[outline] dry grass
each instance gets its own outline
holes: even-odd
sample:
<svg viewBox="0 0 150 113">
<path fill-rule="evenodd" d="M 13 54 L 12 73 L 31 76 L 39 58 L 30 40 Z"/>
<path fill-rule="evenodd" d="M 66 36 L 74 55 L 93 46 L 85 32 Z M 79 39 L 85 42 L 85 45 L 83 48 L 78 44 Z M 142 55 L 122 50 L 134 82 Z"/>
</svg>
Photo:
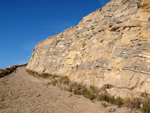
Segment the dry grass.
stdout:
<svg viewBox="0 0 150 113">
<path fill-rule="evenodd" d="M 140 105 L 143 105 L 141 109 L 143 113 L 150 113 L 150 97 L 148 96 L 145 98 L 144 99 L 142 103 L 144 103 Z"/>
<path fill-rule="evenodd" d="M 36 72 L 29 70 L 26 71 L 30 74 L 30 75 L 43 77 L 44 78 L 48 78 L 52 81 L 47 83 L 49 84 L 47 85 L 53 84 L 51 85 L 57 86 L 55 85 L 61 84 L 60 88 L 61 87 L 64 85 L 68 87 L 63 88 L 66 90 L 75 94 L 76 95 L 82 95 L 86 98 L 92 100 L 97 99 L 99 101 L 105 101 L 110 103 L 113 104 L 117 105 L 119 107 L 124 106 L 129 107 L 133 109 L 142 109 L 140 110 L 144 113 L 150 113 L 150 97 L 144 97 L 146 98 L 142 100 L 138 98 L 132 98 L 134 99 L 128 98 L 123 99 L 119 97 L 115 98 L 116 97 L 109 95 L 111 94 L 106 93 L 98 94 L 100 93 L 98 89 L 96 87 L 92 86 L 88 87 L 84 85 L 79 84 L 75 82 L 71 82 L 67 76 L 61 76 L 53 75 L 46 73 L 39 74 Z M 106 107 L 106 103 L 102 103 L 103 106 Z"/>
<path fill-rule="evenodd" d="M 7 75 L 13 72 L 16 68 L 14 65 L 13 67 L 7 68 L 3 70 L 1 70 L 0 77 L 0 78 L 5 76 L 6 75 Z"/>
<path fill-rule="evenodd" d="M 15 71 L 18 67 L 25 66 L 28 64 L 24 64 L 22 65 L 14 65 L 5 69 L 0 69 L 0 78 L 1 78 Z"/>
<path fill-rule="evenodd" d="M 104 102 L 102 102 L 101 105 L 106 108 L 107 107 L 109 106 Z"/>
</svg>

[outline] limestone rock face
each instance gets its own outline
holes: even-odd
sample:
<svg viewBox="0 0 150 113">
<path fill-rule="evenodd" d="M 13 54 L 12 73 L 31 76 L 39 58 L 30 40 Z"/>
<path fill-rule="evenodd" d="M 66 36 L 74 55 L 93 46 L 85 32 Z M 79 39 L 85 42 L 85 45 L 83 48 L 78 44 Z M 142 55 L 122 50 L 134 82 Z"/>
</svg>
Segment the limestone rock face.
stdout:
<svg viewBox="0 0 150 113">
<path fill-rule="evenodd" d="M 103 7 L 103 8 L 96 11 L 83 18 L 83 19 L 76 27 L 72 27 L 57 35 L 50 37 L 43 41 L 37 44 L 35 48 L 31 58 L 28 64 L 27 68 L 35 71 L 40 73 L 44 72 L 58 75 L 63 76 L 68 76 L 70 80 L 75 81 L 88 85 L 93 85 L 100 88 L 106 85 L 112 86 L 107 91 L 116 96 L 119 94 L 124 97 L 125 92 L 130 96 L 142 93 L 150 94 L 150 30 L 150 0 L 112 0 Z"/>
</svg>

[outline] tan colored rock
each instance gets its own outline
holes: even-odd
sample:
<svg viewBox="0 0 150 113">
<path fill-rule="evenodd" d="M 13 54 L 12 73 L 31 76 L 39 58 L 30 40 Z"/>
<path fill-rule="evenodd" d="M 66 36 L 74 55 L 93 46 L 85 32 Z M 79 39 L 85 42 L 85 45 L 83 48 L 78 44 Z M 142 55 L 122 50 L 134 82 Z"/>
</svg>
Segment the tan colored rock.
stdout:
<svg viewBox="0 0 150 113">
<path fill-rule="evenodd" d="M 144 5 L 150 5 L 150 0 L 142 0 Z"/>
<path fill-rule="evenodd" d="M 118 95 L 124 97 L 125 94 L 139 94 L 145 92 L 149 94 L 150 83 L 148 78 L 150 78 L 150 9 L 148 8 L 150 4 L 149 0 L 112 0 L 101 9 L 95 11 L 83 18 L 83 19 L 76 27 L 72 27 L 57 35 L 50 37 L 45 40 L 41 42 L 36 46 L 29 63 L 27 68 L 35 71 L 40 73 L 45 72 L 61 76 L 66 75 L 70 78 L 70 80 L 85 84 L 89 86 L 93 85 L 99 88 L 101 88 L 106 85 L 109 85 L 113 87 L 113 89 L 108 89 L 109 93 L 116 94 L 119 92 Z"/>
<path fill-rule="evenodd" d="M 134 97 L 139 97 L 137 94 L 129 90 L 125 89 L 111 88 L 112 89 L 108 89 L 107 92 L 111 94 L 112 96 L 124 98 L 134 98 L 132 97 L 136 98 Z"/>
</svg>

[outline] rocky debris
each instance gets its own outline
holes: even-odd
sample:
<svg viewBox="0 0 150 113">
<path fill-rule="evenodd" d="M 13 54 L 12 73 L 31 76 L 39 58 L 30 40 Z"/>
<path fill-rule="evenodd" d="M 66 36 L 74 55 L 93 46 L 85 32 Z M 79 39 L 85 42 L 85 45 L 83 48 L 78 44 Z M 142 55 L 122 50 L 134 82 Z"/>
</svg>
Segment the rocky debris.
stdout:
<svg viewBox="0 0 150 113">
<path fill-rule="evenodd" d="M 35 71 L 39 73 L 48 73 L 61 76 L 66 75 L 70 78 L 70 80 L 90 86 L 91 85 L 101 88 L 107 85 L 112 87 L 110 87 L 105 90 L 115 96 L 119 96 L 123 97 L 130 96 L 128 97 L 138 96 L 143 93 L 150 94 L 150 34 L 150 4 L 149 0 L 112 0 L 101 9 L 95 11 L 90 14 L 82 19 L 82 20 L 76 27 L 72 27 L 57 35 L 50 37 L 43 41 L 37 44 L 35 48 L 31 58 L 26 68 Z"/>
</svg>

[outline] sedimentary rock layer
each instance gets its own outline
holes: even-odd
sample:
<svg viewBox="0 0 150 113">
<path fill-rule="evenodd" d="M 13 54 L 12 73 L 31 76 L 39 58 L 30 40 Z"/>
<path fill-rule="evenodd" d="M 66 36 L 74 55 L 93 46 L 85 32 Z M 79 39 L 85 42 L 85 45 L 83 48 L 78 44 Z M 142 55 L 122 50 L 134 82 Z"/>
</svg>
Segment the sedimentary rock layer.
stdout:
<svg viewBox="0 0 150 113">
<path fill-rule="evenodd" d="M 57 35 L 50 37 L 43 41 L 37 44 L 35 48 L 27 68 L 35 71 L 40 73 L 44 72 L 58 75 L 63 76 L 68 76 L 73 81 L 89 85 L 93 85 L 99 88 L 101 88 L 106 85 L 110 86 L 106 90 L 113 95 L 118 96 L 130 96 L 142 93 L 150 94 L 150 34 L 150 0 L 112 0 L 101 9 L 99 9 L 85 17 L 83 19 L 76 27 L 72 27 Z"/>
</svg>

